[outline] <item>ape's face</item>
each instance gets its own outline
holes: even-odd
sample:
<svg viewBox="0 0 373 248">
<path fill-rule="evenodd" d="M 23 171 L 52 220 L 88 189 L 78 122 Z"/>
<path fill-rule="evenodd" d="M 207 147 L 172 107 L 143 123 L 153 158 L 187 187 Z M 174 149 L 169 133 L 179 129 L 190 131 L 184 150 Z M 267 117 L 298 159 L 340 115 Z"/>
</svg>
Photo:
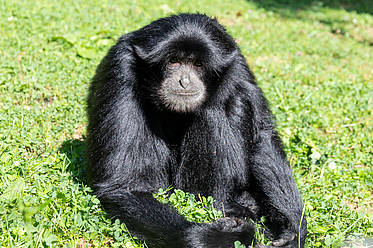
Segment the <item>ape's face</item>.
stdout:
<svg viewBox="0 0 373 248">
<path fill-rule="evenodd" d="M 174 56 L 164 63 L 167 65 L 165 67 L 164 78 L 161 83 L 157 93 L 162 105 L 171 111 L 182 112 L 189 112 L 194 110 L 198 107 L 202 105 L 206 97 L 206 86 L 202 79 L 203 77 L 204 70 L 202 62 L 198 59 L 191 57 L 187 59 L 178 56 Z"/>
<path fill-rule="evenodd" d="M 214 31 L 210 33 L 203 32 L 196 27 L 194 22 L 186 22 L 182 24 L 175 23 L 175 27 L 172 27 L 161 36 L 157 34 L 162 28 L 161 22 L 159 27 L 146 30 L 147 34 L 152 33 L 150 35 L 136 39 L 134 47 L 137 56 L 142 65 L 135 67 L 141 72 L 137 75 L 146 91 L 150 91 L 150 94 L 141 94 L 147 96 L 151 96 L 151 102 L 156 106 L 168 110 L 181 113 L 197 111 L 207 101 L 215 94 L 220 81 L 224 76 L 224 71 L 233 63 L 237 50 L 234 41 L 226 37 L 222 30 L 218 29 L 212 24 L 210 28 Z M 221 32 L 222 40 L 211 38 L 219 34 Z"/>
</svg>

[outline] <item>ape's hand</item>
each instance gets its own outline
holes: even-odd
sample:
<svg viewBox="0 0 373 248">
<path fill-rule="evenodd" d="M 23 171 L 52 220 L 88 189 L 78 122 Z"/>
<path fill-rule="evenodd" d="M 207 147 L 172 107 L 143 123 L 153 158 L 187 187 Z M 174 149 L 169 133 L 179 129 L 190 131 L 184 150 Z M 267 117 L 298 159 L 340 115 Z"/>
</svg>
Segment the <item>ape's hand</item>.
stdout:
<svg viewBox="0 0 373 248">
<path fill-rule="evenodd" d="M 291 242 L 293 241 L 297 241 L 295 239 L 296 235 L 295 233 L 287 230 L 285 230 L 277 239 L 272 242 L 273 246 L 278 247 L 286 247 L 286 245 L 292 245 L 290 244 L 294 243 L 295 246 L 296 244 L 296 242 Z M 295 247 L 293 246 L 288 246 L 291 247 Z"/>
<path fill-rule="evenodd" d="M 288 230 L 285 230 L 278 238 L 272 241 L 272 245 L 269 246 L 265 245 L 256 245 L 255 248 L 274 248 L 278 247 L 287 248 L 294 248 L 298 247 L 296 237 L 296 233 L 293 232 Z"/>
<path fill-rule="evenodd" d="M 248 222 L 238 218 L 224 217 L 226 218 L 221 218 L 212 223 L 206 224 L 199 224 L 194 226 L 189 230 L 188 241 L 189 247 L 198 248 L 202 247 L 205 248 L 225 248 L 234 247 L 234 242 L 239 241 L 244 244 L 248 247 L 253 244 L 255 229 L 254 225 Z"/>
</svg>

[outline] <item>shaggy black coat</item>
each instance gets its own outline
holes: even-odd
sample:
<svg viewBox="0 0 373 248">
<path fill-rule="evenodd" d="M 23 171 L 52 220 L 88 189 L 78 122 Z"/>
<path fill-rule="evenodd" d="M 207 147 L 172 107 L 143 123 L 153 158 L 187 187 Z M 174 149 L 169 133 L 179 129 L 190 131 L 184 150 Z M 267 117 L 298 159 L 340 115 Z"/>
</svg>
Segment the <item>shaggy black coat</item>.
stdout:
<svg viewBox="0 0 373 248">
<path fill-rule="evenodd" d="M 274 128 L 273 119 L 261 90 L 256 84 L 255 79 L 235 42 L 217 21 L 201 14 L 180 14 L 155 21 L 139 30 L 122 36 L 110 50 L 99 66 L 91 84 L 88 100 L 88 169 L 91 176 L 92 186 L 106 211 L 124 222 L 132 233 L 145 240 L 149 248 L 160 247 L 232 247 L 236 239 L 249 246 L 254 240 L 255 227 L 248 219 L 256 221 L 263 215 L 267 220 L 267 228 L 275 246 L 288 247 L 303 247 L 306 239 L 306 219 L 302 218 L 302 202 L 278 135 Z M 157 97 L 156 91 L 164 74 L 164 58 L 176 52 L 169 47 L 176 44 L 179 50 L 197 54 L 204 63 L 204 79 L 208 95 L 204 103 L 195 111 L 187 113 L 175 113 L 164 108 Z M 224 211 L 226 217 L 209 224 L 198 224 L 187 221 L 171 207 L 160 203 L 152 197 L 153 192 L 171 186 L 191 193 L 212 196 L 216 201 L 216 207 Z"/>
</svg>

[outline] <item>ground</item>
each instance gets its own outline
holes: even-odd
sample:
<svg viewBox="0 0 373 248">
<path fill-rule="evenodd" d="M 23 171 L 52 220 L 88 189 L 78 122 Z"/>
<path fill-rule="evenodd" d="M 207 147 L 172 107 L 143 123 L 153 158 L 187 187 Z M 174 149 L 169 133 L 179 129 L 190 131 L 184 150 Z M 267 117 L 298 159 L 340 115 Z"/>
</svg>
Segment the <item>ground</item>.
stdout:
<svg viewBox="0 0 373 248">
<path fill-rule="evenodd" d="M 294 0 L 222 1 L 201 0 L 197 1 L 131 1 L 86 1 L 82 0 L 48 1 L 10 1 L 0 0 L 0 13 L 0 234 L 0 246 L 9 247 L 59 247 L 63 246 L 82 247 L 140 247 L 140 242 L 126 232 L 124 224 L 109 219 L 102 210 L 98 201 L 86 184 L 84 155 L 86 118 L 85 113 L 87 89 L 96 66 L 109 48 L 120 35 L 137 29 L 157 18 L 180 12 L 198 12 L 216 16 L 238 43 L 265 94 L 276 117 L 279 131 L 304 200 L 309 232 L 307 247 L 340 247 L 346 238 L 373 236 L 373 30 L 373 5 L 371 1 L 298 1 Z M 193 202 L 190 196 L 179 192 L 172 200 L 164 200 L 176 206 L 191 220 L 207 221 L 217 217 L 211 207 L 211 198 L 202 204 Z"/>
</svg>

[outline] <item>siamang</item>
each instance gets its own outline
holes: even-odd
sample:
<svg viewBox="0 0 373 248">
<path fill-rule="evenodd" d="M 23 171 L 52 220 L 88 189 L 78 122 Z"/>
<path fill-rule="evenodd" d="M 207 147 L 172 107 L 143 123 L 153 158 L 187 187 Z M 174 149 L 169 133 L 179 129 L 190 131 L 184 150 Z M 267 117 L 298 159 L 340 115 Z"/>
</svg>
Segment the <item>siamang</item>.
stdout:
<svg viewBox="0 0 373 248">
<path fill-rule="evenodd" d="M 88 97 L 87 160 L 93 189 L 107 212 L 125 223 L 130 231 L 145 241 L 149 247 L 193 247 L 233 247 L 236 240 L 248 246 L 255 243 L 255 222 L 264 217 L 266 221 L 266 229 L 274 247 L 304 247 L 307 232 L 301 199 L 279 137 L 275 130 L 273 118 L 261 90 L 234 40 L 216 20 L 202 14 L 180 14 L 157 20 L 138 30 L 120 37 L 101 62 L 91 83 Z M 224 217 L 212 223 L 195 223 L 187 221 L 172 207 L 162 204 L 153 198 L 153 192 L 170 186 L 195 194 L 211 196 L 216 200 L 216 207 L 223 211 Z"/>
</svg>

